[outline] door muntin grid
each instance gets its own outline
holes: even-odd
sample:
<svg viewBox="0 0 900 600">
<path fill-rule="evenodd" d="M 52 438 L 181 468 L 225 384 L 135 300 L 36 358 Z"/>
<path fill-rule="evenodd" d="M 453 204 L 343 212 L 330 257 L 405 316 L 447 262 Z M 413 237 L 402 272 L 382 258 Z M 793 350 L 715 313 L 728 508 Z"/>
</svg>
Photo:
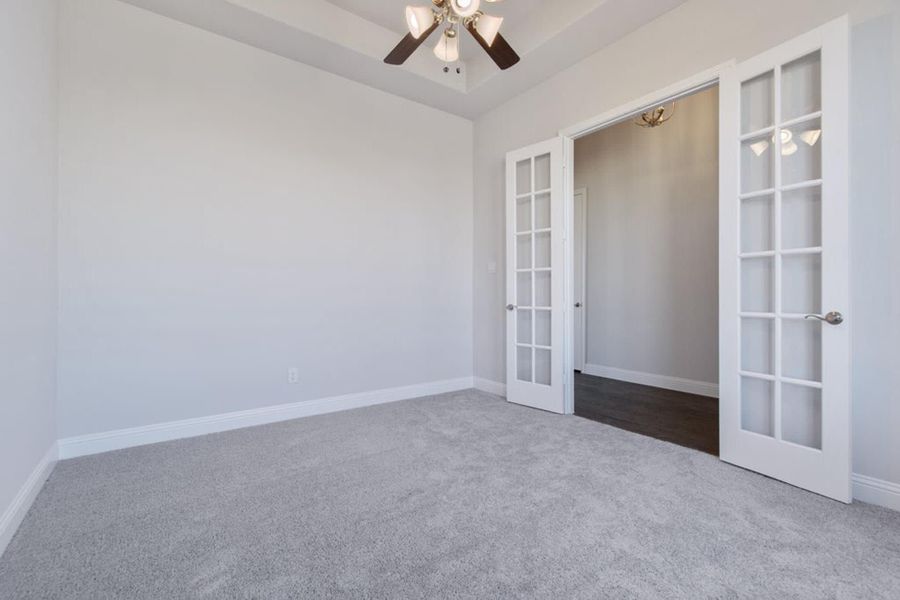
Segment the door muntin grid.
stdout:
<svg viewBox="0 0 900 600">
<path fill-rule="evenodd" d="M 515 324 L 516 330 L 515 372 L 517 380 L 547 386 L 552 385 L 552 280 L 552 258 L 551 153 L 546 153 L 516 162 L 515 186 L 515 284 L 516 314 Z"/>
<path fill-rule="evenodd" d="M 804 320 L 804 314 L 822 312 L 822 148 L 821 55 L 818 50 L 741 82 L 739 217 L 739 298 L 741 429 L 814 450 L 822 450 L 822 325 L 818 322 Z"/>
</svg>

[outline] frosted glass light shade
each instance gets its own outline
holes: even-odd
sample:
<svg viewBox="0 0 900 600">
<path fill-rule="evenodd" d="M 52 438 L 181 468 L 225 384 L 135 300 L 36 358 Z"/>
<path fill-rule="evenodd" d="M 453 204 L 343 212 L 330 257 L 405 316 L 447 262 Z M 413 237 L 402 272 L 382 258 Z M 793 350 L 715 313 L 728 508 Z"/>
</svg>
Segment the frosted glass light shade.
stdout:
<svg viewBox="0 0 900 600">
<path fill-rule="evenodd" d="M 414 38 L 419 39 L 434 23 L 435 17 L 430 7 L 418 6 L 406 6 L 406 19 L 408 28 L 411 34 Z"/>
<path fill-rule="evenodd" d="M 489 46 L 491 47 L 500 29 L 503 19 L 502 17 L 498 17 L 487 15 L 482 15 L 478 17 L 475 26 L 476 30 Z"/>
<path fill-rule="evenodd" d="M 450 37 L 445 34 L 441 36 L 441 37 L 437 45 L 434 49 L 434 53 L 436 57 L 445 62 L 456 62 L 459 58 L 459 41 L 457 37 Z"/>
</svg>

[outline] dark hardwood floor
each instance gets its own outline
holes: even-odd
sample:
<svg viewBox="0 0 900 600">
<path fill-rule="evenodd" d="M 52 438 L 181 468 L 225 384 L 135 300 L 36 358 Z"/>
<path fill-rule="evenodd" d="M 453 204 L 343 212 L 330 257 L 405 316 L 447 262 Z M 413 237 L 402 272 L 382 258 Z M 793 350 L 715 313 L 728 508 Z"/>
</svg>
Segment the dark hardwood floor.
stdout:
<svg viewBox="0 0 900 600">
<path fill-rule="evenodd" d="M 719 456 L 718 399 L 593 376 L 575 372 L 575 415 Z"/>
</svg>

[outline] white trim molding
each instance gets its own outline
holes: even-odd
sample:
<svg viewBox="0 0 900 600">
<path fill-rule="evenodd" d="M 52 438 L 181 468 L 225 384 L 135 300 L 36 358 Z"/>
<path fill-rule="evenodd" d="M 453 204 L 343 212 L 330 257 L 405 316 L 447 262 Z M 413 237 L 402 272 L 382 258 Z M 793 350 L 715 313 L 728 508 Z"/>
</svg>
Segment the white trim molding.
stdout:
<svg viewBox="0 0 900 600">
<path fill-rule="evenodd" d="M 651 107 L 667 103 L 695 93 L 709 87 L 717 84 L 722 73 L 734 65 L 737 62 L 733 59 L 695 74 L 690 77 L 671 84 L 665 87 L 571 126 L 560 130 L 559 135 L 563 137 L 577 139 L 591 134 L 603 128 L 637 115 Z M 573 162 L 568 165 L 573 168 Z"/>
<path fill-rule="evenodd" d="M 54 442 L 35 467 L 10 504 L 0 516 L 0 557 L 2 555 L 46 481 L 49 477 L 57 461 L 57 443 Z"/>
<path fill-rule="evenodd" d="M 324 398 L 181 420 L 66 438 L 59 440 L 59 459 L 66 459 L 132 447 L 232 430 L 317 415 L 474 388 L 473 376 L 461 378 Z"/>
<path fill-rule="evenodd" d="M 474 380 L 474 387 L 478 390 L 506 398 L 506 384 L 483 378 L 475 377 Z"/>
<path fill-rule="evenodd" d="M 648 373 L 592 364 L 585 364 L 584 374 L 655 387 L 705 396 L 715 398 L 719 398 L 719 385 L 714 383 Z"/>
<path fill-rule="evenodd" d="M 852 474 L 852 481 L 853 497 L 854 501 L 860 501 L 900 511 L 900 484 L 895 483 L 856 473 Z"/>
</svg>

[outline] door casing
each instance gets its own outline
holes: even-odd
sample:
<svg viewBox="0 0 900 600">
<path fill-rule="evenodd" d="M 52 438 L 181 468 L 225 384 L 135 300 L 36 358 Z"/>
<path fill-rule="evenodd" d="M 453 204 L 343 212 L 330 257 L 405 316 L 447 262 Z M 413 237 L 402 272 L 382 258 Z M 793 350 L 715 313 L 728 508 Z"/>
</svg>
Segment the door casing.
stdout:
<svg viewBox="0 0 900 600">
<path fill-rule="evenodd" d="M 573 201 L 576 205 L 580 196 L 582 205 L 580 225 L 581 236 L 579 240 L 574 234 L 577 230 L 573 228 L 573 235 L 575 244 L 574 249 L 575 256 L 580 257 L 580 269 L 574 272 L 573 283 L 580 283 L 581 294 L 573 296 L 576 303 L 580 302 L 582 307 L 576 307 L 574 323 L 575 323 L 575 336 L 574 341 L 575 347 L 573 356 L 577 356 L 577 350 L 581 351 L 581 361 L 575 360 L 574 369 L 583 370 L 586 360 L 586 346 L 587 304 L 586 300 L 587 290 L 586 272 L 587 254 L 587 188 L 580 188 L 574 191 Z M 575 223 L 576 227 L 580 223 Z M 580 320 L 576 317 L 580 316 Z"/>
<path fill-rule="evenodd" d="M 730 60 L 598 115 L 559 131 L 559 136 L 564 139 L 565 213 L 566 232 L 573 232 L 565 236 L 565 319 L 564 366 L 567 379 L 565 389 L 565 414 L 574 414 L 574 379 L 575 359 L 574 300 L 575 296 L 574 281 L 579 275 L 574 272 L 574 254 L 576 250 L 574 240 L 574 141 L 608 127 L 636 116 L 653 107 L 676 100 L 717 85 L 723 72 L 735 66 L 736 61 Z"/>
</svg>

